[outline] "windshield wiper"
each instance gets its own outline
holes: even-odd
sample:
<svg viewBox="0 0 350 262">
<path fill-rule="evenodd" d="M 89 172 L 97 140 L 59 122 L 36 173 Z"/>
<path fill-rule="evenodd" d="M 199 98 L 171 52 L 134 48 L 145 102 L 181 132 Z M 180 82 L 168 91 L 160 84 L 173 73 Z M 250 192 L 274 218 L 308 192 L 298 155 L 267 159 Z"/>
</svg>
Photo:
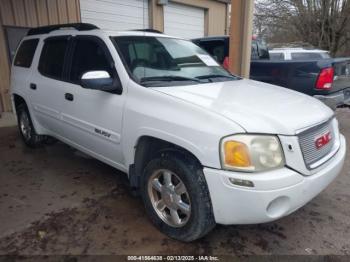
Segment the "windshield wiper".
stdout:
<svg viewBox="0 0 350 262">
<path fill-rule="evenodd" d="M 226 78 L 238 80 L 239 78 L 234 76 L 224 75 L 217 74 L 213 74 L 211 75 L 204 75 L 196 77 L 198 79 L 204 80 L 205 79 L 220 78 Z"/>
<path fill-rule="evenodd" d="M 170 75 L 168 76 L 159 76 L 145 77 L 141 78 L 140 83 L 150 82 L 157 81 L 164 81 L 168 82 L 175 81 L 186 81 L 201 82 L 201 80 L 196 78 L 185 77 L 181 76 L 176 76 Z"/>
</svg>

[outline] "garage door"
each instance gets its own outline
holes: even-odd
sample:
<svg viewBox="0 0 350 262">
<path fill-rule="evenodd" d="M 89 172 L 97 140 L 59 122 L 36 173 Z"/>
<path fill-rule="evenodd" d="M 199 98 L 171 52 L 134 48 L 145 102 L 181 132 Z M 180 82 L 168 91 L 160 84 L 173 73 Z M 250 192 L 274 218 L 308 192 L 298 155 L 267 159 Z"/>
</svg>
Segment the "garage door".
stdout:
<svg viewBox="0 0 350 262">
<path fill-rule="evenodd" d="M 165 33 L 171 35 L 186 38 L 193 38 L 200 37 L 204 36 L 204 15 L 204 9 L 185 5 L 172 3 L 170 2 L 169 4 L 164 6 L 164 29 Z"/>
<path fill-rule="evenodd" d="M 129 1 L 121 0 L 80 0 L 81 12 L 81 16 L 82 22 L 91 23 L 96 25 L 102 29 L 110 32 L 123 31 L 123 30 L 149 28 L 148 4 L 148 0 L 127 0 Z"/>
</svg>

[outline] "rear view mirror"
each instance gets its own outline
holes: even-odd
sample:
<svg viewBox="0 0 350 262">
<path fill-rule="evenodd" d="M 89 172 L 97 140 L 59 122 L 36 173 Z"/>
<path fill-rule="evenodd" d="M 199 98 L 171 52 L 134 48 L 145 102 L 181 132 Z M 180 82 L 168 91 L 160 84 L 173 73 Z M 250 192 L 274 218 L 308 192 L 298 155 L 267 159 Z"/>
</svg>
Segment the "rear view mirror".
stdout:
<svg viewBox="0 0 350 262">
<path fill-rule="evenodd" d="M 122 92 L 122 88 L 119 79 L 115 79 L 111 77 L 109 73 L 106 71 L 89 71 L 85 73 L 84 73 L 81 78 L 81 84 L 83 88 L 111 92 L 119 94 L 123 93 Z"/>
</svg>

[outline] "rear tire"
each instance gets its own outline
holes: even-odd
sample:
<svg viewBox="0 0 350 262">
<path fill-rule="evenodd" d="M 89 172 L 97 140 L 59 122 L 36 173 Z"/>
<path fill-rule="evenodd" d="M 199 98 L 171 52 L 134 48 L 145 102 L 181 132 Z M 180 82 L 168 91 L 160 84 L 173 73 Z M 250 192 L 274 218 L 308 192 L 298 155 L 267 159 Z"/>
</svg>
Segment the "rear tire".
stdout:
<svg viewBox="0 0 350 262">
<path fill-rule="evenodd" d="M 148 215 L 153 224 L 162 232 L 168 236 L 174 239 L 187 242 L 195 240 L 204 236 L 215 227 L 215 223 L 209 193 L 204 175 L 203 170 L 199 163 L 179 153 L 171 152 L 166 152 L 159 155 L 149 162 L 144 171 L 141 181 L 141 195 Z"/>
<path fill-rule="evenodd" d="M 42 145 L 46 138 L 46 136 L 40 135 L 37 134 L 31 119 L 29 111 L 26 105 L 27 104 L 20 104 L 16 109 L 17 113 L 17 117 L 19 130 L 22 138 L 25 144 L 29 147 L 33 148 L 38 147 Z"/>
</svg>

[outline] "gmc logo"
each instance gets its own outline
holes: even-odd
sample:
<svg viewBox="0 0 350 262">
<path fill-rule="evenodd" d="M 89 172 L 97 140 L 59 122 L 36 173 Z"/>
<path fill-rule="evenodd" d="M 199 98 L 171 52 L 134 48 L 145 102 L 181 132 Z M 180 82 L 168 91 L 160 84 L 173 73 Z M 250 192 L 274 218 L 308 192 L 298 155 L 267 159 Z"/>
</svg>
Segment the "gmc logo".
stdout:
<svg viewBox="0 0 350 262">
<path fill-rule="evenodd" d="M 331 141 L 332 137 L 330 132 L 329 132 L 325 134 L 320 137 L 316 138 L 315 143 L 316 148 L 319 149 L 326 145 L 327 144 Z"/>
</svg>

